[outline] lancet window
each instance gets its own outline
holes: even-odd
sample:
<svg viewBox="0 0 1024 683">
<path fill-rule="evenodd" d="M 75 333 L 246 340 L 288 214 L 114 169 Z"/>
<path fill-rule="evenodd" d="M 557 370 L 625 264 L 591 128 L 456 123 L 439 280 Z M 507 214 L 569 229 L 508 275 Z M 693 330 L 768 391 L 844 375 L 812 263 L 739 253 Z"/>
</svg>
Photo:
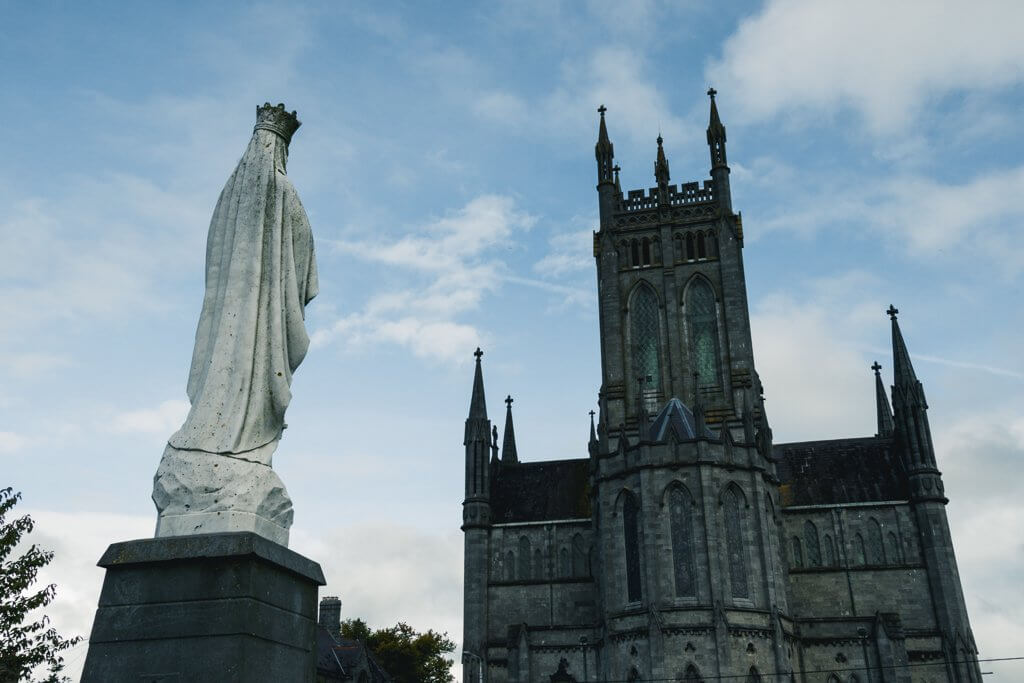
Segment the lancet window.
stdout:
<svg viewBox="0 0 1024 683">
<path fill-rule="evenodd" d="M 639 506 L 635 496 L 627 493 L 624 497 L 623 506 L 623 521 L 627 598 L 629 602 L 638 602 L 642 599 L 639 532 Z"/>
<path fill-rule="evenodd" d="M 879 565 L 884 564 L 885 560 L 881 528 L 877 520 L 871 517 L 868 522 L 868 544 L 867 548 L 868 554 L 868 563 L 875 565 Z"/>
<path fill-rule="evenodd" d="M 522 536 L 519 540 L 519 552 L 517 574 L 518 580 L 527 580 L 531 578 L 531 545 L 528 537 Z"/>
<path fill-rule="evenodd" d="M 823 539 L 824 553 L 824 560 L 825 566 L 834 566 L 836 562 L 834 546 L 831 536 L 826 534 Z"/>
<path fill-rule="evenodd" d="M 670 526 L 675 589 L 676 595 L 682 597 L 696 595 L 695 580 L 693 518 L 693 504 L 689 493 L 680 486 L 674 486 L 670 491 L 668 497 Z"/>
<path fill-rule="evenodd" d="M 631 336 L 633 359 L 633 370 L 635 375 L 644 379 L 643 387 L 654 394 L 660 389 L 660 372 L 658 343 L 660 330 L 660 316 L 657 296 L 649 285 L 641 284 L 634 292 L 630 309 Z"/>
<path fill-rule="evenodd" d="M 853 540 L 854 566 L 860 566 L 866 564 L 865 544 L 863 537 L 860 533 L 856 533 Z"/>
<path fill-rule="evenodd" d="M 806 520 L 804 526 L 804 542 L 806 547 L 807 559 L 807 563 L 809 567 L 819 567 L 822 563 L 818 532 L 814 524 L 810 520 Z"/>
<path fill-rule="evenodd" d="M 687 292 L 686 315 L 690 331 L 690 337 L 693 361 L 700 385 L 717 385 L 719 381 L 719 344 L 716 305 L 714 293 L 709 284 L 703 278 L 697 278 L 690 285 Z"/>
<path fill-rule="evenodd" d="M 792 565 L 796 568 L 803 568 L 803 555 L 801 542 L 798 536 L 793 536 L 791 541 Z"/>
<path fill-rule="evenodd" d="M 723 497 L 723 512 L 731 591 L 733 597 L 748 597 L 747 569 L 742 529 L 742 510 L 744 506 L 744 502 L 734 487 L 729 487 Z"/>
<path fill-rule="evenodd" d="M 902 563 L 902 554 L 900 551 L 900 545 L 897 537 L 895 533 L 890 531 L 888 534 L 888 561 L 892 564 L 898 564 Z"/>
<path fill-rule="evenodd" d="M 575 577 L 584 577 L 588 575 L 587 560 L 587 549 L 581 534 L 575 534 L 572 540 L 572 575 Z"/>
</svg>

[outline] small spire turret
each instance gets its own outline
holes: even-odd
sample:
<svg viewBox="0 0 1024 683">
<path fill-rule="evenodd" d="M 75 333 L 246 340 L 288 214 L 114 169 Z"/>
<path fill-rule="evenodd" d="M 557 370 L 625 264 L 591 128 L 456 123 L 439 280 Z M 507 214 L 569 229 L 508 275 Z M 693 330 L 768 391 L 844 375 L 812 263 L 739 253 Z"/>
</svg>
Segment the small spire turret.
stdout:
<svg viewBox="0 0 1024 683">
<path fill-rule="evenodd" d="M 507 407 L 501 458 L 501 463 L 517 463 L 518 459 L 515 438 L 511 406 L 513 402 L 512 396 L 508 395 L 505 401 Z"/>
<path fill-rule="evenodd" d="M 490 480 L 489 471 L 493 439 L 491 424 L 487 416 L 481 361 L 483 353 L 478 347 L 474 354 L 476 360 L 474 378 L 469 413 L 465 423 L 464 440 L 466 463 L 466 502 L 475 501 L 486 501 L 489 497 Z"/>
<path fill-rule="evenodd" d="M 588 445 L 588 450 L 591 455 L 596 455 L 598 450 L 599 444 L 595 427 L 595 423 L 594 419 L 595 415 L 595 410 L 589 411 L 590 421 L 590 433 Z"/>
<path fill-rule="evenodd" d="M 483 353 L 478 346 L 474 354 L 476 360 L 474 380 L 471 397 L 471 401 L 468 418 L 487 419 L 486 405 L 482 375 L 481 360 Z"/>
<path fill-rule="evenodd" d="M 872 364 L 871 368 L 875 373 L 876 396 L 877 426 L 877 432 L 876 436 L 887 438 L 892 436 L 894 431 L 894 425 L 893 418 L 887 394 L 880 375 L 881 366 L 877 361 Z"/>
<path fill-rule="evenodd" d="M 663 139 L 660 133 L 656 140 L 658 147 L 656 160 L 654 166 L 654 173 L 659 189 L 666 189 L 670 179 L 670 174 L 669 165 L 663 147 Z"/>
<path fill-rule="evenodd" d="M 613 182 L 614 152 L 614 147 L 610 140 L 607 129 L 605 119 L 605 113 L 608 109 L 602 105 L 598 109 L 600 117 L 598 140 L 595 146 L 595 154 L 598 166 L 598 184 Z"/>
</svg>

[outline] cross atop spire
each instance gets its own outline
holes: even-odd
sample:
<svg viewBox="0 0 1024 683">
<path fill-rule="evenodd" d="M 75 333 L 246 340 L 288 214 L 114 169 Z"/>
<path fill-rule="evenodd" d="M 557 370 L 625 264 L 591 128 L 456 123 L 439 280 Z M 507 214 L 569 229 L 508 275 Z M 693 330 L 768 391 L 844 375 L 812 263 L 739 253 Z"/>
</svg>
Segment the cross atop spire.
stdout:
<svg viewBox="0 0 1024 683">
<path fill-rule="evenodd" d="M 874 374 L 879 375 L 881 367 L 882 367 L 876 360 L 871 366 L 871 369 L 876 373 Z"/>
<path fill-rule="evenodd" d="M 602 104 L 598 109 L 600 116 L 598 140 L 595 146 L 595 154 L 598 166 L 598 183 L 612 183 L 612 167 L 614 164 L 614 149 L 609 137 L 606 125 L 605 118 L 606 107 Z"/>
<path fill-rule="evenodd" d="M 473 355 L 476 359 L 476 363 L 480 363 L 483 353 L 479 347 L 477 347 Z"/>
<path fill-rule="evenodd" d="M 890 317 L 891 319 L 895 321 L 896 317 L 899 312 L 900 311 L 891 304 L 890 305 L 886 312 Z"/>
<path fill-rule="evenodd" d="M 507 406 L 501 458 L 501 463 L 517 463 L 518 459 L 511 408 L 513 400 L 509 394 L 505 400 Z"/>
<path fill-rule="evenodd" d="M 711 99 L 712 100 L 714 100 L 715 96 L 716 96 L 717 92 L 713 87 L 709 87 L 709 91 L 708 89 L 707 94 Z"/>
<path fill-rule="evenodd" d="M 607 110 L 607 109 L 603 104 L 599 106 L 597 110 L 600 114 L 603 119 L 604 115 Z"/>
</svg>

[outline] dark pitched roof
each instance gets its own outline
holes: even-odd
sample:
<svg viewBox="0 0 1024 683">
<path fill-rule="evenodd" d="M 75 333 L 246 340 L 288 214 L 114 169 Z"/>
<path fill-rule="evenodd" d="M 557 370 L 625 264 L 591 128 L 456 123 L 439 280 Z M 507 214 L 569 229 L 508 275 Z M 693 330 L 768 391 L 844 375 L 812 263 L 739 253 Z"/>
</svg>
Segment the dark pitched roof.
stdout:
<svg viewBox="0 0 1024 683">
<path fill-rule="evenodd" d="M 369 680 L 373 683 L 389 683 L 391 678 L 378 663 L 371 652 L 362 641 L 343 638 L 335 639 L 324 627 L 317 625 L 317 676 L 327 681 L 350 681 L 354 679 L 354 674 L 365 667 L 369 674 Z"/>
<path fill-rule="evenodd" d="M 589 482 L 589 459 L 579 459 L 520 463 L 503 463 L 492 469 L 493 475 L 491 486 L 492 519 L 495 523 L 536 521 L 590 517 Z"/>
<path fill-rule="evenodd" d="M 677 440 L 682 441 L 695 439 L 697 433 L 696 420 L 692 411 L 677 398 L 671 398 L 665 405 L 650 425 L 648 436 L 652 441 L 661 442 L 667 438 L 669 431 L 674 432 Z M 715 437 L 713 433 L 705 427 L 704 436 Z"/>
<path fill-rule="evenodd" d="M 801 505 L 829 504 L 891 500 L 906 500 L 909 496 L 904 473 L 892 439 L 871 437 L 779 444 L 774 445 L 773 454 L 777 462 L 777 473 L 781 483 L 780 492 L 783 507 Z"/>
</svg>

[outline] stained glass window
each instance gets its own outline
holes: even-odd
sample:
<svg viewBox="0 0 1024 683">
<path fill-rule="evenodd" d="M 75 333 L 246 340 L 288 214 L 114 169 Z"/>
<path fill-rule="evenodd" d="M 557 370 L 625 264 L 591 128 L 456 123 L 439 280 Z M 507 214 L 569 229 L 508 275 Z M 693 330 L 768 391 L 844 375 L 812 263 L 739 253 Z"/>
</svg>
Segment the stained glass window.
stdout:
<svg viewBox="0 0 1024 683">
<path fill-rule="evenodd" d="M 709 284 L 704 279 L 696 279 L 689 288 L 687 299 L 687 317 L 690 330 L 692 356 L 699 383 L 703 385 L 717 385 L 719 381 L 719 350 L 716 306 L 714 294 Z"/>
<path fill-rule="evenodd" d="M 519 551 L 517 577 L 520 580 L 527 580 L 531 578 L 531 554 L 530 541 L 526 536 L 522 536 L 519 540 Z"/>
<path fill-rule="evenodd" d="M 888 562 L 892 564 L 898 564 L 902 563 L 902 559 L 900 549 L 900 545 L 897 537 L 894 532 L 889 532 L 888 537 Z"/>
<path fill-rule="evenodd" d="M 577 534 L 573 536 L 572 545 L 572 575 L 575 577 L 584 577 L 588 575 L 587 564 L 587 550 L 581 534 Z"/>
<path fill-rule="evenodd" d="M 624 501 L 623 510 L 624 537 L 627 583 L 627 597 L 629 602 L 637 602 L 642 599 L 639 536 L 639 509 L 635 496 L 627 494 Z"/>
<path fill-rule="evenodd" d="M 630 312 L 633 355 L 633 365 L 634 375 L 645 378 L 644 387 L 650 391 L 657 391 L 660 386 L 660 375 L 658 349 L 659 327 L 659 309 L 657 297 L 649 286 L 642 285 L 634 293 Z"/>
<path fill-rule="evenodd" d="M 808 566 L 813 567 L 821 566 L 821 556 L 818 532 L 812 521 L 806 520 L 804 526 L 804 541 L 806 548 Z"/>
<path fill-rule="evenodd" d="M 687 491 L 677 485 L 669 493 L 670 520 L 675 587 L 677 596 L 695 596 L 694 544 L 692 518 L 692 500 Z"/>
<path fill-rule="evenodd" d="M 729 488 L 724 495 L 724 515 L 726 542 L 729 561 L 729 568 L 732 597 L 748 597 L 746 557 L 742 534 L 741 510 L 743 506 L 743 502 L 734 488 Z"/>
<path fill-rule="evenodd" d="M 825 566 L 833 566 L 836 564 L 834 547 L 832 539 L 827 533 L 824 537 L 824 560 Z"/>
<path fill-rule="evenodd" d="M 854 566 L 863 566 L 866 562 L 865 547 L 864 540 L 861 534 L 856 533 L 853 542 Z"/>
<path fill-rule="evenodd" d="M 873 565 L 879 565 L 884 564 L 884 554 L 882 538 L 882 532 L 879 524 L 876 519 L 872 518 L 868 520 L 868 562 Z"/>
</svg>

